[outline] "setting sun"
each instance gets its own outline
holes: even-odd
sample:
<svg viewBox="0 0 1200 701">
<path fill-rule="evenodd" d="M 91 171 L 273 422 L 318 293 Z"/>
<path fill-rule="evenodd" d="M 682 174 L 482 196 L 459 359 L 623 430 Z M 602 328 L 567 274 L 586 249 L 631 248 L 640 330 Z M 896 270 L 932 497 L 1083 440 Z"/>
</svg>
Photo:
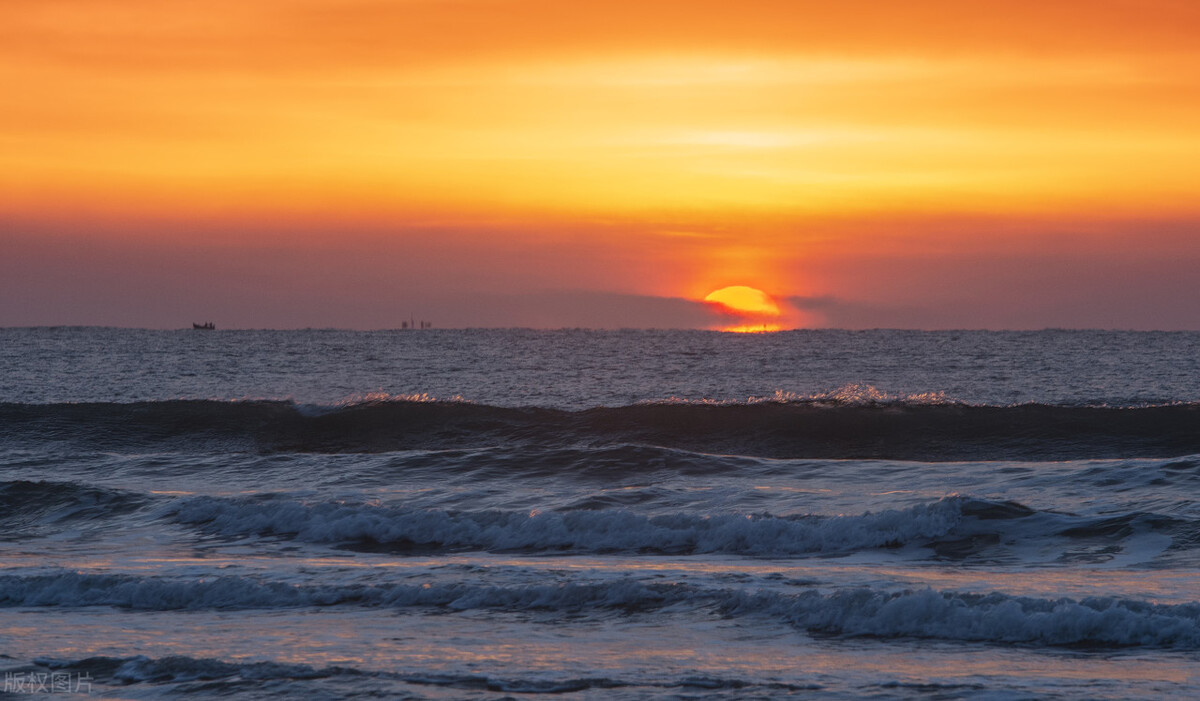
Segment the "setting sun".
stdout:
<svg viewBox="0 0 1200 701">
<path fill-rule="evenodd" d="M 752 332 L 777 331 L 781 328 L 776 321 L 781 313 L 779 306 L 771 297 L 761 290 L 747 286 L 729 286 L 713 291 L 703 299 L 710 307 L 723 316 L 735 318 L 739 322 L 735 324 L 723 327 L 719 330 L 733 332 Z"/>
<path fill-rule="evenodd" d="M 719 305 L 730 311 L 739 315 L 757 315 L 778 316 L 780 312 L 777 304 L 763 291 L 747 286 L 729 286 L 712 292 L 705 297 L 705 301 Z"/>
</svg>

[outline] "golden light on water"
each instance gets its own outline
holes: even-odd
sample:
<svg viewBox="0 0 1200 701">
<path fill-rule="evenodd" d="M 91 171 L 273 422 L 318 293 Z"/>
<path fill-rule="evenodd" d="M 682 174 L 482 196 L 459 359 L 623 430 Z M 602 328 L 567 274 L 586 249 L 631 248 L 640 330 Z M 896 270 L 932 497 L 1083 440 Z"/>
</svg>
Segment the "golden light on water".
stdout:
<svg viewBox="0 0 1200 701">
<path fill-rule="evenodd" d="M 774 332 L 782 330 L 781 326 L 777 324 L 764 322 L 760 324 L 740 324 L 732 326 L 723 327 L 718 330 L 730 333 L 765 333 Z"/>
</svg>

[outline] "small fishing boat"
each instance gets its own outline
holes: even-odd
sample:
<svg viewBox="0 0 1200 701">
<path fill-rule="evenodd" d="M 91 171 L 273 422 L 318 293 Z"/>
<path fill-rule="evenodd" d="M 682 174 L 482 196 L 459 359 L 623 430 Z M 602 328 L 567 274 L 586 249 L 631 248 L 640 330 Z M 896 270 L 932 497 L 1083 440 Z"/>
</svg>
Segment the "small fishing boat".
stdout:
<svg viewBox="0 0 1200 701">
<path fill-rule="evenodd" d="M 215 330 L 215 324 L 212 322 L 206 322 L 202 324 L 195 323 L 193 322 L 192 326 L 193 330 Z"/>
</svg>

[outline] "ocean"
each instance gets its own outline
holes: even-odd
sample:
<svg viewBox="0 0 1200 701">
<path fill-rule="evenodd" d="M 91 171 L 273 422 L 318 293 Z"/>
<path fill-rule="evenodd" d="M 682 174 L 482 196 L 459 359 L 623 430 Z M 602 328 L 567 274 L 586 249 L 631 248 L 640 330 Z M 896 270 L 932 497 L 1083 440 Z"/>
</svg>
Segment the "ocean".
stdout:
<svg viewBox="0 0 1200 701">
<path fill-rule="evenodd" d="M 9 697 L 48 693 L 116 698 L 496 698 L 1115 699 L 1200 697 L 1200 334 L 1045 330 L 1034 332 L 799 331 L 762 334 L 633 330 L 169 331 L 96 328 L 0 328 L 0 661 Z"/>
</svg>

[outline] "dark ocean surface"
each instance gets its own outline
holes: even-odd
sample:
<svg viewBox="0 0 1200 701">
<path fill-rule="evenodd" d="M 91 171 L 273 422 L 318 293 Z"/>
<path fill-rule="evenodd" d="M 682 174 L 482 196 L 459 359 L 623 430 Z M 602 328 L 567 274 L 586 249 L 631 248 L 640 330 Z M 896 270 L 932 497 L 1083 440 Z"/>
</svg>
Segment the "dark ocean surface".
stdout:
<svg viewBox="0 0 1200 701">
<path fill-rule="evenodd" d="M 1200 334 L 1072 331 L 1011 332 L 803 331 L 748 335 L 682 331 L 487 330 L 341 331 L 157 331 L 87 328 L 0 329 L 0 662 L 10 694 L 57 690 L 120 698 L 192 697 L 603 698 L 1200 698 Z"/>
</svg>

